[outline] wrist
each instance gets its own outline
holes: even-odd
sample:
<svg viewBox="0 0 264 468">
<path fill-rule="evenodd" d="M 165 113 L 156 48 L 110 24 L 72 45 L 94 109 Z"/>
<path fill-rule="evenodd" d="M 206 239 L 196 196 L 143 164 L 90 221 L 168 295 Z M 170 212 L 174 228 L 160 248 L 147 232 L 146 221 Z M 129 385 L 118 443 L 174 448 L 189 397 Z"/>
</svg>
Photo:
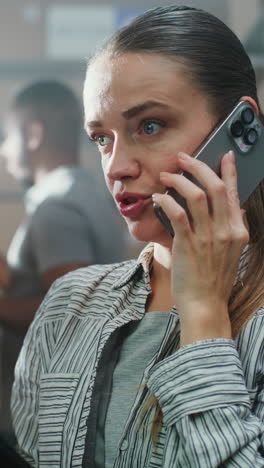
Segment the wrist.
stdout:
<svg viewBox="0 0 264 468">
<path fill-rule="evenodd" d="M 232 331 L 227 304 L 215 304 L 210 306 L 204 305 L 193 304 L 192 307 L 185 308 L 180 312 L 181 330 L 181 346 L 202 340 L 220 338 L 232 339 Z"/>
</svg>

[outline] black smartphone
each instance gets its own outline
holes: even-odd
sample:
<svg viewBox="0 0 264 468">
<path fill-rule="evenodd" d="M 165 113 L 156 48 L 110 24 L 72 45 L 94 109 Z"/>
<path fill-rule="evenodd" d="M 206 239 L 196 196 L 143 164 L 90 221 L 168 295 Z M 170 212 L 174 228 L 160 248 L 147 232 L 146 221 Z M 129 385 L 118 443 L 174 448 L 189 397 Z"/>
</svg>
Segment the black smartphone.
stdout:
<svg viewBox="0 0 264 468">
<path fill-rule="evenodd" d="M 250 103 L 246 101 L 240 101 L 226 119 L 219 124 L 216 127 L 194 153 L 193 157 L 203 161 L 219 175 L 222 157 L 230 150 L 234 150 L 238 179 L 238 191 L 241 207 L 244 204 L 254 190 L 264 177 L 264 126 L 256 114 Z M 154 211 L 168 232 L 173 238 L 174 234 L 172 226 L 168 218 L 164 212 L 158 205 L 154 204 Z M 192 219 L 185 199 L 178 194 L 175 189 L 169 188 L 166 193 L 172 196 L 186 211 L 190 219 Z M 184 171 L 183 175 L 200 187 L 203 186 L 190 174 Z"/>
</svg>

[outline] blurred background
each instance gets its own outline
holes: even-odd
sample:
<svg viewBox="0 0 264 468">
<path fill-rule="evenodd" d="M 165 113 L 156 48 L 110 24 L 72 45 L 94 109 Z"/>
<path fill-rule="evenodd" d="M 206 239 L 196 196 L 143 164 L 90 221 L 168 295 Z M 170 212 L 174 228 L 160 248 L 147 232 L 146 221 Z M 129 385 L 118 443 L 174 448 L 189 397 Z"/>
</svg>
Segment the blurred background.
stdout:
<svg viewBox="0 0 264 468">
<path fill-rule="evenodd" d="M 46 78 L 56 78 L 70 85 L 81 98 L 86 62 L 87 58 L 103 40 L 115 30 L 146 9 L 164 4 L 165 1 L 149 0 L 113 0 L 109 2 L 102 0 L 0 0 L 0 128 L 11 96 L 18 89 L 32 80 Z M 264 0 L 183 0 L 165 3 L 184 4 L 203 8 L 213 13 L 227 23 L 235 32 L 245 45 L 251 57 L 256 70 L 259 87 L 259 97 L 264 109 Z M 17 226 L 23 215 L 22 190 L 6 172 L 2 161 L 0 161 L 0 251 L 5 252 Z M 82 165 L 96 172 L 103 185 L 100 169 L 100 158 L 95 149 L 83 132 L 82 141 Z M 128 256 L 134 255 L 142 246 L 131 239 Z"/>
</svg>

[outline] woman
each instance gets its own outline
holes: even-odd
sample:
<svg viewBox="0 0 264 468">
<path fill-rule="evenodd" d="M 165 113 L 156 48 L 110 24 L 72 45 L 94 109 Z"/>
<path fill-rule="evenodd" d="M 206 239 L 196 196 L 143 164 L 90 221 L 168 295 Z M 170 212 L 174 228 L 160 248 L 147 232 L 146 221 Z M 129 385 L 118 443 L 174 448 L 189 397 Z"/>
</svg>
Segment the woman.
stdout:
<svg viewBox="0 0 264 468">
<path fill-rule="evenodd" d="M 221 162 L 221 179 L 203 163 L 189 157 L 220 120 L 224 118 L 241 99 L 248 100 L 258 113 L 258 103 L 254 71 L 241 43 L 222 22 L 203 11 L 185 7 L 172 6 L 151 10 L 117 33 L 89 63 L 84 89 L 85 129 L 100 151 L 106 183 L 132 235 L 142 241 L 151 242 L 137 260 L 113 265 L 95 266 L 67 275 L 54 284 L 39 310 L 28 334 L 17 365 L 13 396 L 13 414 L 20 450 L 33 466 L 152 468 L 237 466 L 241 467 L 264 466 L 263 324 L 264 320 L 263 260 L 264 186 L 262 181 L 242 210 L 238 200 L 234 153 L 228 152 Z M 159 205 L 170 219 L 175 234 L 173 240 L 154 213 L 153 202 Z M 182 207 L 166 193 L 166 187 L 174 187 L 186 200 L 193 219 L 191 224 Z M 188 171 L 202 184 L 207 194 L 178 173 Z"/>
</svg>

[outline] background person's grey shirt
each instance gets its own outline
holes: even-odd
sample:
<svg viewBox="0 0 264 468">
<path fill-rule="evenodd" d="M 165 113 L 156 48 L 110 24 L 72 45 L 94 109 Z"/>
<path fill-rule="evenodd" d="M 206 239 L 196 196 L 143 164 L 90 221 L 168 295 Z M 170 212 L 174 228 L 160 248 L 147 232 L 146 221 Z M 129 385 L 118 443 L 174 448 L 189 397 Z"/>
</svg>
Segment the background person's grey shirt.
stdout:
<svg viewBox="0 0 264 468">
<path fill-rule="evenodd" d="M 87 170 L 77 167 L 60 167 L 49 173 L 45 179 L 28 190 L 25 198 L 26 216 L 16 232 L 7 254 L 8 263 L 14 272 L 9 292 L 14 296 L 21 297 L 42 293 L 40 281 L 40 274 L 56 266 L 69 263 L 105 264 L 121 261 L 127 258 L 127 249 L 124 228 L 119 214 L 112 200 L 94 177 Z"/>
<path fill-rule="evenodd" d="M 87 170 L 77 167 L 60 167 L 49 173 L 43 180 L 28 190 L 25 197 L 26 217 L 15 233 L 7 255 L 8 263 L 14 273 L 7 293 L 13 297 L 24 298 L 43 294 L 40 278 L 41 273 L 59 265 L 75 263 L 92 264 L 96 263 L 103 264 L 121 261 L 127 258 L 125 230 L 113 201 L 110 196 L 91 174 Z M 13 378 L 14 367 L 25 335 L 3 327 L 0 334 L 0 367 L 1 371 L 0 390 L 0 433 L 7 434 L 12 433 L 10 414 L 10 395 Z"/>
</svg>

